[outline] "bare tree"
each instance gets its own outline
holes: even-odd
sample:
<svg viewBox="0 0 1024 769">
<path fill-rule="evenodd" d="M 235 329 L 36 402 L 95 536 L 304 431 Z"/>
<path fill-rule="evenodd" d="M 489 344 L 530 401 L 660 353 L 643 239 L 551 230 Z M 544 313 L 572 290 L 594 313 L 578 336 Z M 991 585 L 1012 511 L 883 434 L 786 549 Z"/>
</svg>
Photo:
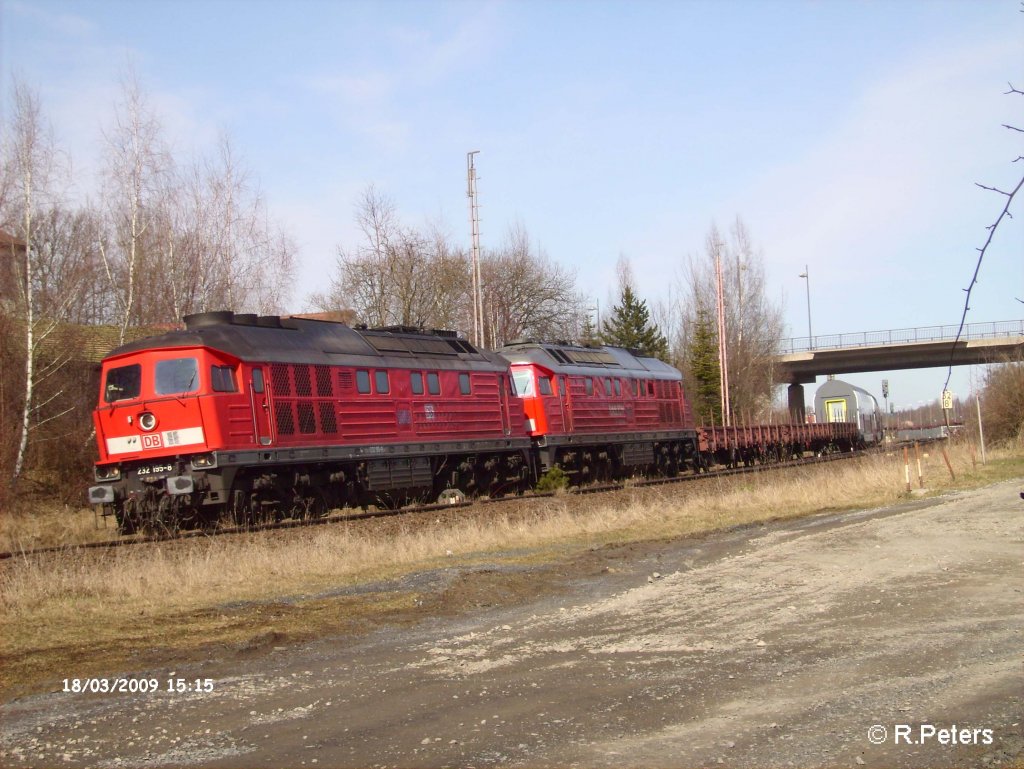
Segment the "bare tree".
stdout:
<svg viewBox="0 0 1024 769">
<path fill-rule="evenodd" d="M 438 227 L 421 231 L 404 225 L 399 221 L 393 202 L 371 186 L 364 191 L 356 205 L 356 221 L 363 236 L 363 241 L 351 249 L 339 248 L 336 270 L 329 292 L 312 296 L 313 305 L 323 311 L 351 308 L 361 321 L 374 326 L 397 325 L 416 327 L 449 327 L 459 323 L 466 296 L 464 273 L 468 268 L 465 254 L 453 248 Z"/>
<path fill-rule="evenodd" d="M 310 303 L 322 312 L 351 308 L 360 320 L 370 325 L 400 325 L 416 327 L 450 328 L 466 334 L 473 324 L 469 287 L 470 261 L 465 250 L 455 247 L 437 224 L 419 229 L 404 225 L 399 219 L 392 201 L 371 186 L 362 195 L 356 205 L 356 220 L 364 237 L 354 248 L 340 248 L 330 290 L 313 296 Z M 576 293 L 573 275 L 551 262 L 546 255 L 533 247 L 526 229 L 519 225 L 511 228 L 502 247 L 484 252 L 481 262 L 485 320 L 485 344 L 494 347 L 525 335 L 548 339 L 577 337 L 585 313 L 583 298 Z"/>
<path fill-rule="evenodd" d="M 737 216 L 726 239 L 714 224 L 705 238 L 704 258 L 689 257 L 684 278 L 688 288 L 688 295 L 683 305 L 683 323 L 674 335 L 676 361 L 686 374 L 688 387 L 699 390 L 693 358 L 695 329 L 706 326 L 707 318 L 714 317 L 716 304 L 715 260 L 721 258 L 722 262 L 731 409 L 738 422 L 760 420 L 770 412 L 774 387 L 772 362 L 782 335 L 783 325 L 781 308 L 768 300 L 765 290 L 763 255 L 754 247 L 749 232 L 741 218 Z M 715 367 L 704 364 L 706 341 L 700 343 L 701 369 L 709 371 Z"/>
<path fill-rule="evenodd" d="M 486 344 L 497 348 L 516 338 L 529 337 L 546 340 L 569 340 L 579 338 L 587 312 L 585 299 L 576 289 L 574 275 L 551 261 L 544 252 L 534 247 L 524 226 L 518 223 L 509 228 L 504 245 L 497 250 L 485 252 L 481 261 Z"/>
<path fill-rule="evenodd" d="M 110 228 L 110 240 L 105 240 L 101 253 L 118 311 L 118 323 L 122 343 L 129 326 L 153 321 L 153 315 L 145 309 L 154 305 L 139 300 L 142 293 L 161 296 L 162 291 L 147 291 L 142 279 L 149 273 L 149 263 L 157 250 L 152 241 L 162 196 L 166 194 L 165 181 L 170 169 L 170 157 L 162 138 L 162 126 L 148 104 L 134 73 L 129 71 L 122 81 L 123 101 L 115 107 L 115 126 L 106 136 L 107 144 L 106 184 L 103 191 Z"/>
<path fill-rule="evenodd" d="M 62 287 L 66 294 L 52 294 L 49 287 L 50 277 L 45 256 L 46 244 L 39 239 L 38 210 L 49 202 L 58 171 L 57 156 L 52 134 L 45 124 L 38 96 L 17 78 L 12 87 L 13 101 L 11 125 L 3 134 L 3 176 L 11 180 L 11 192 L 3 199 L 7 205 L 2 217 L 16 223 L 16 231 L 22 243 L 21 258 L 14 264 L 17 302 L 15 323 L 23 329 L 23 388 L 21 394 L 21 415 L 10 480 L 12 490 L 16 488 L 23 472 L 31 432 L 53 417 L 40 418 L 42 411 L 59 396 L 60 390 L 40 400 L 38 393 L 40 383 L 48 379 L 68 361 L 59 354 L 46 361 L 40 360 L 40 350 L 78 297 L 68 282 Z M 40 308 L 40 300 L 47 300 L 46 307 Z"/>
<path fill-rule="evenodd" d="M 159 238 L 163 264 L 161 272 L 168 279 L 167 294 L 173 298 L 173 319 L 188 313 L 220 308 L 247 309 L 263 313 L 278 312 L 287 299 L 294 266 L 294 243 L 270 220 L 264 201 L 226 136 L 221 137 L 215 157 L 195 165 L 183 179 L 176 175 L 162 201 L 159 222 L 163 233 Z"/>
<path fill-rule="evenodd" d="M 389 256 L 392 241 L 399 227 L 393 202 L 371 186 L 365 189 L 356 205 L 356 222 L 365 240 L 350 250 L 339 246 L 335 273 L 327 292 L 315 294 L 310 300 L 313 305 L 323 311 L 351 308 L 363 322 L 373 325 L 385 325 L 392 322 L 393 315 L 391 307 Z"/>
<path fill-rule="evenodd" d="M 110 293 L 100 253 L 103 229 L 100 214 L 87 206 L 72 211 L 56 203 L 36 215 L 35 250 L 35 297 L 38 311 L 47 317 L 79 325 L 106 323 L 110 321 Z"/>
</svg>

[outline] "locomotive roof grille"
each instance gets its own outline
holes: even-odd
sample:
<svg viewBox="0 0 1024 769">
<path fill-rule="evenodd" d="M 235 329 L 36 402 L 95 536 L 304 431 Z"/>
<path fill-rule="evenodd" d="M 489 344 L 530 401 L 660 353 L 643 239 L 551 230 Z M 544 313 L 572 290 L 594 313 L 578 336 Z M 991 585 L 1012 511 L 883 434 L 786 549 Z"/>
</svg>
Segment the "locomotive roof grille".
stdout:
<svg viewBox="0 0 1024 769">
<path fill-rule="evenodd" d="M 372 333 L 364 333 L 364 338 L 377 350 L 383 353 L 400 353 L 438 355 L 452 356 L 462 353 L 476 354 L 477 350 L 465 340 L 427 335 L 392 336 L 391 334 L 378 334 Z"/>
<path fill-rule="evenodd" d="M 458 334 L 456 331 L 443 329 L 428 329 L 416 326 L 396 325 L 390 325 L 386 326 L 378 326 L 368 329 L 374 331 L 403 334 L 410 334 L 446 338 L 457 338 Z M 357 324 L 356 327 L 362 330 L 367 330 L 366 324 Z"/>
<path fill-rule="evenodd" d="M 569 349 L 557 351 L 567 358 L 569 362 L 581 365 L 610 366 L 621 368 L 621 363 L 610 354 L 603 350 L 590 350 Z M 548 352 L 554 352 L 552 349 Z"/>
</svg>

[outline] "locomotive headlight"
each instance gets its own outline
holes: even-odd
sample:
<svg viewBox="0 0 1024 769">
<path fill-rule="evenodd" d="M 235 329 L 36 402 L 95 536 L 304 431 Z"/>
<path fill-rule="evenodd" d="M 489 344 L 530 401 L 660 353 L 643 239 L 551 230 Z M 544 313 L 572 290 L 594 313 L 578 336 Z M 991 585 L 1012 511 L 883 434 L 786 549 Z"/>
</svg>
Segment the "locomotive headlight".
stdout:
<svg viewBox="0 0 1024 769">
<path fill-rule="evenodd" d="M 108 481 L 120 479 L 120 468 L 116 465 L 109 465 L 107 466 L 95 466 L 94 471 L 95 479 L 98 481 Z"/>
<path fill-rule="evenodd" d="M 199 454 L 191 457 L 191 464 L 194 469 L 203 469 L 217 467 L 217 462 L 215 454 Z"/>
<path fill-rule="evenodd" d="M 138 418 L 138 423 L 141 430 L 149 432 L 156 428 L 157 424 L 157 418 L 152 412 L 142 412 Z"/>
</svg>

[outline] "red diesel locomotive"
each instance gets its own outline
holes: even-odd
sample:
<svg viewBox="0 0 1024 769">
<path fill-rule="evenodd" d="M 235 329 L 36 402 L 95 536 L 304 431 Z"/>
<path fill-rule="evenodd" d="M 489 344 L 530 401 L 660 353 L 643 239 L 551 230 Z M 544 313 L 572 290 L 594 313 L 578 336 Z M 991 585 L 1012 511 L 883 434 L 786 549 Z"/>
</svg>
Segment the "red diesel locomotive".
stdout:
<svg viewBox="0 0 1024 769">
<path fill-rule="evenodd" d="M 99 452 L 95 485 L 89 489 L 90 501 L 116 517 L 122 532 L 215 524 L 219 521 L 254 522 L 283 517 L 320 516 L 333 507 L 395 504 L 412 497 L 436 497 L 449 488 L 466 493 L 520 491 L 530 483 L 530 441 L 507 361 L 492 352 L 479 350 L 450 332 L 421 333 L 404 328 L 365 330 L 331 322 L 214 312 L 185 317 L 185 329 L 122 346 L 103 360 L 100 401 L 94 415 Z"/>
<path fill-rule="evenodd" d="M 123 533 L 322 516 L 331 508 L 400 504 L 407 500 L 518 493 L 532 487 L 547 470 L 558 466 L 575 484 L 634 475 L 674 475 L 685 469 L 701 470 L 713 464 L 779 460 L 832 446 L 852 448 L 857 439 L 856 425 L 836 424 L 761 427 L 695 428 L 678 371 L 663 362 L 621 348 L 523 342 L 507 346 L 498 353 L 478 349 L 453 333 L 397 327 L 370 329 L 317 320 L 214 312 L 186 316 L 185 328 L 119 347 L 102 361 L 100 402 L 94 414 L 99 454 L 89 500 L 114 517 Z"/>
<path fill-rule="evenodd" d="M 695 460 L 699 442 L 690 410 L 684 397 L 680 372 L 662 361 L 615 347 L 591 348 L 528 342 L 506 346 L 499 352 L 511 362 L 517 391 L 522 399 L 528 432 L 533 438 L 540 471 L 558 466 L 577 484 L 635 474 L 675 475 Z"/>
</svg>

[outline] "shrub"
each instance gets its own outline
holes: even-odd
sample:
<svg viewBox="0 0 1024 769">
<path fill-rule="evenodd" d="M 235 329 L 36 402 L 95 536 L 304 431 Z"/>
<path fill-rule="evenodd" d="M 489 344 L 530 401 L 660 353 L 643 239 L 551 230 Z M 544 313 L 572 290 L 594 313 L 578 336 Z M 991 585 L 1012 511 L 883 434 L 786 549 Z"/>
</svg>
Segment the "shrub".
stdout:
<svg viewBox="0 0 1024 769">
<path fill-rule="evenodd" d="M 561 468 L 555 466 L 546 471 L 542 477 L 538 481 L 536 488 L 537 492 L 552 492 L 569 487 L 569 478 Z"/>
</svg>

